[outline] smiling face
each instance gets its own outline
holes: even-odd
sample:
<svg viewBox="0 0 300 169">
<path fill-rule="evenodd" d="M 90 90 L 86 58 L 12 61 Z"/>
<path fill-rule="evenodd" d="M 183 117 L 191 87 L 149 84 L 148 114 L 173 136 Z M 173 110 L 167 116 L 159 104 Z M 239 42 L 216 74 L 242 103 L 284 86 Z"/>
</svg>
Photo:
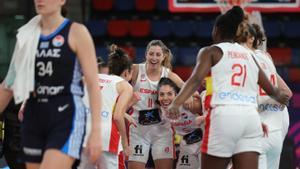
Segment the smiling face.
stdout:
<svg viewBox="0 0 300 169">
<path fill-rule="evenodd" d="M 148 64 L 149 68 L 156 69 L 156 68 L 160 68 L 160 65 L 161 67 L 163 61 L 165 58 L 165 56 L 164 56 L 162 48 L 159 46 L 151 46 L 146 53 L 146 63 Z"/>
<path fill-rule="evenodd" d="M 158 100 L 160 104 L 161 107 L 165 109 L 166 108 L 169 106 L 175 97 L 176 96 L 176 92 L 175 92 L 174 88 L 169 85 L 162 85 L 159 90 L 158 93 Z"/>
</svg>

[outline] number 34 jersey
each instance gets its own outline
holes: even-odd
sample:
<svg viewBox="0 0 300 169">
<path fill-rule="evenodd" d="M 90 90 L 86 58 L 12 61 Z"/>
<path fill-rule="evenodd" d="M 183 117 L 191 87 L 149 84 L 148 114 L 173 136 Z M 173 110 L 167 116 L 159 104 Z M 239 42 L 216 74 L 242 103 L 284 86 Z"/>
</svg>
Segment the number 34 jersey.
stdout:
<svg viewBox="0 0 300 169">
<path fill-rule="evenodd" d="M 215 46 L 221 49 L 223 53 L 223 56 L 218 63 L 211 68 L 211 81 L 209 82 L 212 88 L 212 96 L 210 104 L 213 107 L 220 104 L 225 105 L 250 105 L 257 106 L 258 83 L 258 73 L 259 69 L 254 60 L 251 51 L 242 46 L 237 43 L 232 43 L 226 42 L 217 44 Z"/>
<path fill-rule="evenodd" d="M 69 33 L 72 22 L 66 18 L 63 23 L 52 33 L 46 36 L 41 34 L 36 55 L 35 68 L 35 92 L 38 97 L 47 97 L 61 95 L 66 95 L 73 94 L 82 96 L 83 93 L 81 77 L 82 79 L 82 72 L 78 61 L 76 55 L 72 50 L 69 45 L 68 38 Z"/>
</svg>

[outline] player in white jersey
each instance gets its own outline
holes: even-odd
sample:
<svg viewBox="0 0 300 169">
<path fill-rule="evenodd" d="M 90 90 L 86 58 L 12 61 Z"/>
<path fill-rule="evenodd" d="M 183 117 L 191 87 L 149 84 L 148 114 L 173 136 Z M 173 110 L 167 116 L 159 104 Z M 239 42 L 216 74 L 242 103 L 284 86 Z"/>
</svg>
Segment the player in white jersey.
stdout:
<svg viewBox="0 0 300 169">
<path fill-rule="evenodd" d="M 287 107 L 278 102 L 267 95 L 263 89 L 259 87 L 258 105 L 258 109 L 262 122 L 267 126 L 268 130 L 267 136 L 263 138 L 262 143 L 262 152 L 259 158 L 259 169 L 278 169 L 279 167 L 280 156 L 282 149 L 283 142 L 287 132 L 289 121 Z M 246 23 L 241 24 L 238 31 L 236 39 L 243 45 L 253 51 L 255 55 L 254 55 L 261 68 L 265 73 L 269 79 L 271 83 L 275 86 L 279 86 L 283 90 L 284 90 L 288 93 L 291 98 L 292 92 L 279 75 L 277 74 L 275 66 L 270 55 L 266 52 L 258 49 L 264 41 L 265 37 L 259 26 L 260 25 L 253 24 L 251 25 L 245 22 Z"/>
<path fill-rule="evenodd" d="M 83 152 L 79 169 L 94 169 L 98 168 L 103 169 L 119 169 L 119 165 L 118 155 L 121 150 L 120 143 L 121 142 L 123 149 L 125 155 L 131 155 L 131 150 L 128 144 L 125 125 L 124 117 L 128 104 L 131 99 L 133 95 L 133 91 L 132 86 L 128 82 L 132 76 L 132 64 L 128 57 L 126 53 L 125 53 L 115 45 L 112 45 L 108 63 L 109 69 L 109 75 L 103 74 L 99 74 L 98 77 L 99 88 L 100 88 L 103 98 L 101 113 L 102 141 L 103 148 L 103 152 L 102 157 L 98 160 L 96 164 L 89 163 L 87 156 L 85 152 Z M 88 116 L 86 130 L 87 133 L 91 132 L 89 114 Z M 86 146 L 86 137 L 83 145 Z M 88 102 L 87 98 L 83 99 Z"/>
<path fill-rule="evenodd" d="M 198 100 L 194 100 L 193 107 L 193 111 L 188 110 L 182 107 L 180 109 L 180 116 L 179 120 L 171 123 L 172 126 L 177 134 L 182 136 L 183 139 L 180 144 L 180 153 L 179 155 L 176 169 L 200 169 L 200 162 L 201 158 L 200 153 L 200 146 L 202 138 L 202 130 L 199 125 L 196 124 L 196 117 L 200 116 L 201 108 L 201 102 Z M 168 78 L 161 78 L 158 84 L 158 100 L 161 111 L 166 110 L 173 100 L 179 91 L 179 89 L 173 81 Z M 167 117 L 165 117 L 167 121 L 168 123 Z"/>
<path fill-rule="evenodd" d="M 242 46 L 234 42 L 234 38 L 238 27 L 245 17 L 243 11 L 239 6 L 235 6 L 224 14 L 219 16 L 216 20 L 213 30 L 213 38 L 215 45 L 210 46 L 203 49 L 199 52 L 197 63 L 191 76 L 187 81 L 168 109 L 171 115 L 176 116 L 179 114 L 179 108 L 187 98 L 191 96 L 198 87 L 204 78 L 210 71 L 211 79 L 206 81 L 212 86 L 206 88 L 207 96 L 205 100 L 210 107 L 208 114 L 205 121 L 205 130 L 201 148 L 202 156 L 201 164 L 203 169 L 226 169 L 231 158 L 234 166 L 239 169 L 258 169 L 258 156 L 261 150 L 260 141 L 262 134 L 262 130 L 259 116 L 257 110 L 257 93 L 258 87 L 257 83 L 261 84 L 267 93 L 282 103 L 287 104 L 288 100 L 288 96 L 277 88 L 273 87 L 259 67 L 256 64 L 249 51 Z"/>
<path fill-rule="evenodd" d="M 150 149 L 151 150 L 156 169 L 171 169 L 172 167 L 174 155 L 173 132 L 171 128 L 166 128 L 161 122 L 161 118 L 158 111 L 158 106 L 155 101 L 157 98 L 157 84 L 161 77 L 168 77 L 174 81 L 178 86 L 182 86 L 183 82 L 177 75 L 170 71 L 171 63 L 171 51 L 159 40 L 153 40 L 147 45 L 146 54 L 146 62 L 141 64 L 133 65 L 133 76 L 132 80 L 135 92 L 140 96 L 141 100 L 139 101 L 133 106 L 134 110 L 132 116 L 138 123 L 137 127 L 130 126 L 129 136 L 130 146 L 134 149 L 133 154 L 129 158 L 128 165 L 130 169 L 144 169 L 147 161 Z"/>
</svg>

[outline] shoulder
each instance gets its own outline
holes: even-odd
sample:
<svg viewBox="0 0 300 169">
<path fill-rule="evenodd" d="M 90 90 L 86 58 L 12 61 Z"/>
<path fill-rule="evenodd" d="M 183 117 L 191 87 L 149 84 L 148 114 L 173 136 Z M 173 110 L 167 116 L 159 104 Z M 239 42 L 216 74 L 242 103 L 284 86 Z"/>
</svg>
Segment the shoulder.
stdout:
<svg viewBox="0 0 300 169">
<path fill-rule="evenodd" d="M 117 88 L 119 93 L 124 92 L 133 92 L 133 88 L 132 87 L 126 80 L 121 80 L 123 81 L 119 81 L 117 84 Z"/>
<path fill-rule="evenodd" d="M 70 33 L 75 34 L 81 35 L 79 34 L 81 33 L 88 33 L 88 29 L 82 24 L 75 22 L 73 22 L 70 29 Z"/>
<path fill-rule="evenodd" d="M 84 46 L 88 43 L 92 42 L 92 39 L 87 28 L 82 24 L 75 22 L 73 22 L 70 28 L 69 37 L 69 42 L 70 46 L 75 52 L 78 47 L 82 47 Z"/>
</svg>

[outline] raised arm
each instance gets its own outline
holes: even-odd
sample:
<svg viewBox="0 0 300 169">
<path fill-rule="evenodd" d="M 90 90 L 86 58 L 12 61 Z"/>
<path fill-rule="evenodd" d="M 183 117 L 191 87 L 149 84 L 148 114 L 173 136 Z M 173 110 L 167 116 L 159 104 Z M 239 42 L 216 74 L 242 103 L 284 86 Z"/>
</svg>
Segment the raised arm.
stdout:
<svg viewBox="0 0 300 169">
<path fill-rule="evenodd" d="M 174 104 L 179 106 L 181 105 L 197 90 L 205 76 L 208 74 L 212 65 L 212 55 L 213 51 L 211 47 L 209 47 L 202 50 L 198 53 L 197 59 L 197 63 L 191 75 L 184 85 L 183 86 L 179 93 L 176 97 L 173 102 Z"/>
<path fill-rule="evenodd" d="M 215 50 L 216 47 L 206 47 L 208 48 L 201 49 L 198 54 L 197 59 L 197 63 L 190 77 L 187 81 L 183 86 L 179 93 L 173 101 L 168 110 L 169 110 L 169 116 L 174 118 L 175 119 L 179 117 L 179 106 L 180 106 L 197 90 L 205 76 L 208 74 L 213 64 L 212 62 L 213 58 L 211 57 L 216 54 L 222 56 L 222 54 L 220 50 Z"/>
</svg>

